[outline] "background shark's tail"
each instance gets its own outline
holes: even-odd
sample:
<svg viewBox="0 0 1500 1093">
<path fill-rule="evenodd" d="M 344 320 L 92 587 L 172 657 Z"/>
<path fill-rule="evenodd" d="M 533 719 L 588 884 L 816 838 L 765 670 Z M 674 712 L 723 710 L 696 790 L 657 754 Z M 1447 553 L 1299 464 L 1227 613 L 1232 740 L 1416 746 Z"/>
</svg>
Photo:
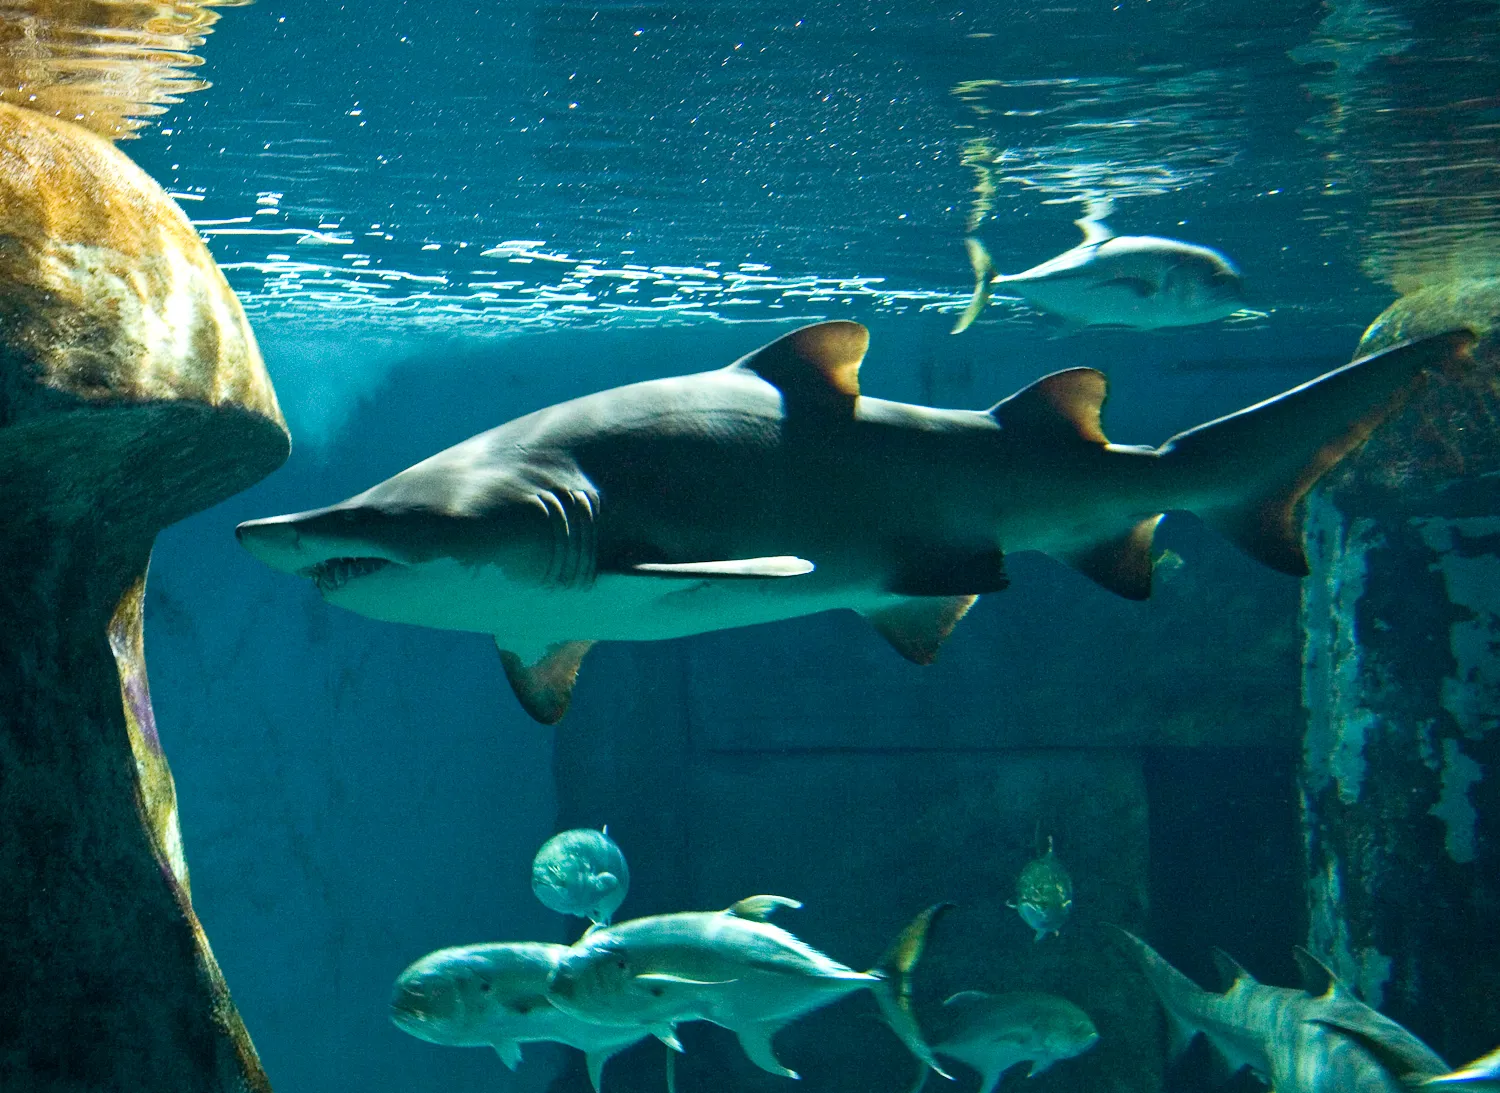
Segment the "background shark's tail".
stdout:
<svg viewBox="0 0 1500 1093">
<path fill-rule="evenodd" d="M 1185 1051 L 1198 1031 L 1187 1015 L 1192 1011 L 1194 1001 L 1206 999 L 1210 994 L 1172 966 L 1142 939 L 1119 927 L 1115 927 L 1117 937 L 1125 951 L 1133 958 L 1166 1013 L 1169 1045 L 1169 1057 L 1174 1060 Z"/>
<path fill-rule="evenodd" d="M 1183 490 L 1183 504 L 1256 559 L 1277 570 L 1300 577 L 1309 573 L 1296 512 L 1299 502 L 1315 482 L 1347 455 L 1363 444 L 1377 425 L 1405 402 L 1428 372 L 1465 358 L 1476 337 L 1462 329 L 1399 345 L 1363 358 L 1266 401 L 1177 435 L 1157 450 Z"/>
<path fill-rule="evenodd" d="M 991 295 L 991 284 L 996 271 L 988 251 L 977 238 L 967 237 L 965 242 L 976 283 L 970 303 L 951 330 L 952 335 L 962 333 L 977 319 L 989 302 Z"/>
<path fill-rule="evenodd" d="M 947 902 L 928 907 L 918 914 L 903 930 L 871 972 L 880 978 L 873 990 L 885 1021 L 915 1056 L 928 1067 L 945 1077 L 951 1077 L 940 1067 L 922 1035 L 911 1002 L 911 974 L 922 954 L 930 928 L 937 918 L 953 906 Z"/>
</svg>

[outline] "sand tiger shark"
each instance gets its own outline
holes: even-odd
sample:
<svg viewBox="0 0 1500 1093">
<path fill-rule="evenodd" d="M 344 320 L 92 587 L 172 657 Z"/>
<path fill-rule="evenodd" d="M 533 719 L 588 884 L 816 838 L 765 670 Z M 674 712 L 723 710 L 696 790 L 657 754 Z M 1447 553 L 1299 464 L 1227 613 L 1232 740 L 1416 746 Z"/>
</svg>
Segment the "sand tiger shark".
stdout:
<svg viewBox="0 0 1500 1093">
<path fill-rule="evenodd" d="M 567 709 L 581 660 L 594 641 L 663 639 L 847 608 L 861 613 L 910 661 L 927 664 L 979 595 L 1006 588 L 1005 552 L 1031 550 L 1052 554 L 1121 596 L 1144 600 L 1150 593 L 1152 533 L 1167 510 L 1194 512 L 1258 560 L 1289 574 L 1307 573 L 1295 508 L 1311 484 L 1362 441 L 1428 370 L 1466 354 L 1474 336 L 1458 331 L 1391 347 L 1254 406 L 1179 434 L 1158 447 L 1111 444 L 1100 426 L 1107 381 L 1096 369 L 1074 368 L 1048 375 L 987 410 L 938 409 L 863 396 L 857 378 L 870 336 L 860 323 L 833 321 L 802 327 L 718 370 L 627 385 L 551 406 L 464 441 L 345 501 L 321 509 L 246 522 L 236 530 L 242 544 L 271 567 L 312 579 L 327 602 L 374 618 L 495 635 L 508 679 L 525 709 L 541 723 L 556 723 Z"/>
</svg>

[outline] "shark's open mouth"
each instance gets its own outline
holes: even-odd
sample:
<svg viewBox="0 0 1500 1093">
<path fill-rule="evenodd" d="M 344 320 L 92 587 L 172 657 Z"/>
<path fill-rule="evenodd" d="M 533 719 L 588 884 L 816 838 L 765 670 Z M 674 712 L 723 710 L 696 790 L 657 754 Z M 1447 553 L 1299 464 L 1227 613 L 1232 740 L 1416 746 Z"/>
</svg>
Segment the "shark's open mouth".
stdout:
<svg viewBox="0 0 1500 1093">
<path fill-rule="evenodd" d="M 313 580 L 322 594 L 326 595 L 340 589 L 353 579 L 371 574 L 395 563 L 383 558 L 363 557 L 341 557 L 327 559 L 304 571 L 304 575 Z"/>
</svg>

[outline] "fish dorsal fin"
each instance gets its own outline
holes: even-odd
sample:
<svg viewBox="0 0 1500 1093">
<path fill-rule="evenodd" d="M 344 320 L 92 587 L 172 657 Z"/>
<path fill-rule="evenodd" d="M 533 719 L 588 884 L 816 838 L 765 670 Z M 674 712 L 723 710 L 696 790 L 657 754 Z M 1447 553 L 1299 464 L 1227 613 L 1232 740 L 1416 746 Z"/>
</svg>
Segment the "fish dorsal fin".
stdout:
<svg viewBox="0 0 1500 1093">
<path fill-rule="evenodd" d="M 1076 438 L 1088 443 L 1101 445 L 1109 443 L 1101 426 L 1100 413 L 1107 394 L 1107 380 L 1103 373 L 1091 368 L 1072 368 L 1046 376 L 997 404 L 989 412 L 1003 428 L 1022 439 Z"/>
<path fill-rule="evenodd" d="M 1059 555 L 1068 564 L 1103 587 L 1127 599 L 1144 600 L 1151 596 L 1153 565 L 1151 553 L 1155 530 L 1164 515 L 1158 513 L 1140 520 L 1122 534 L 1104 538 Z"/>
<path fill-rule="evenodd" d="M 1211 952 L 1213 962 L 1226 991 L 1241 983 L 1255 984 L 1257 979 L 1231 956 L 1222 949 L 1214 948 Z"/>
<path fill-rule="evenodd" d="M 919 665 L 929 665 L 936 659 L 941 646 L 978 598 L 977 594 L 946 597 L 912 597 L 904 599 L 889 607 L 863 613 L 876 629 L 905 659 Z"/>
<path fill-rule="evenodd" d="M 568 709 L 581 662 L 592 645 L 593 641 L 573 641 L 554 644 L 533 665 L 526 665 L 517 654 L 498 646 L 502 666 L 516 696 L 528 714 L 542 724 L 552 725 L 560 721 Z"/>
<path fill-rule="evenodd" d="M 1310 996 L 1321 997 L 1347 991 L 1339 978 L 1328 965 L 1301 946 L 1296 946 L 1292 953 L 1302 979 L 1303 988 Z"/>
<path fill-rule="evenodd" d="M 753 921 L 766 921 L 778 910 L 782 908 L 799 909 L 803 906 L 801 902 L 791 898 L 772 895 L 756 895 L 741 900 L 724 910 L 724 914 Z"/>
<path fill-rule="evenodd" d="M 851 321 L 836 320 L 804 327 L 788 334 L 737 361 L 729 367 L 751 371 L 780 390 L 788 407 L 809 405 L 841 410 L 852 414 L 854 401 L 859 395 L 859 369 L 869 344 L 869 332 L 863 325 Z"/>
<path fill-rule="evenodd" d="M 1115 232 L 1100 218 L 1084 217 L 1073 222 L 1085 234 L 1081 246 L 1093 246 L 1107 241 L 1115 237 Z"/>
</svg>

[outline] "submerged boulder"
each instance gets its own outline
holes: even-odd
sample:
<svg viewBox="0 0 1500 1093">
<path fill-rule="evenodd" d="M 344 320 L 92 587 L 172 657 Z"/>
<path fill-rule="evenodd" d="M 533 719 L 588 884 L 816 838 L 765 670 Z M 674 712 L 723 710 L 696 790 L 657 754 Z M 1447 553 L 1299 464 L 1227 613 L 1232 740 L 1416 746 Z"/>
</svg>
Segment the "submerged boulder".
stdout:
<svg viewBox="0 0 1500 1093">
<path fill-rule="evenodd" d="M 153 539 L 161 528 L 243 489 L 283 463 L 290 448 L 286 428 L 243 310 L 188 220 L 160 187 L 109 143 L 67 122 L 0 103 L 0 867 L 0 1089 L 246 1090 L 269 1088 L 191 905 L 171 775 L 153 721 L 140 628 L 145 577 Z"/>
</svg>

